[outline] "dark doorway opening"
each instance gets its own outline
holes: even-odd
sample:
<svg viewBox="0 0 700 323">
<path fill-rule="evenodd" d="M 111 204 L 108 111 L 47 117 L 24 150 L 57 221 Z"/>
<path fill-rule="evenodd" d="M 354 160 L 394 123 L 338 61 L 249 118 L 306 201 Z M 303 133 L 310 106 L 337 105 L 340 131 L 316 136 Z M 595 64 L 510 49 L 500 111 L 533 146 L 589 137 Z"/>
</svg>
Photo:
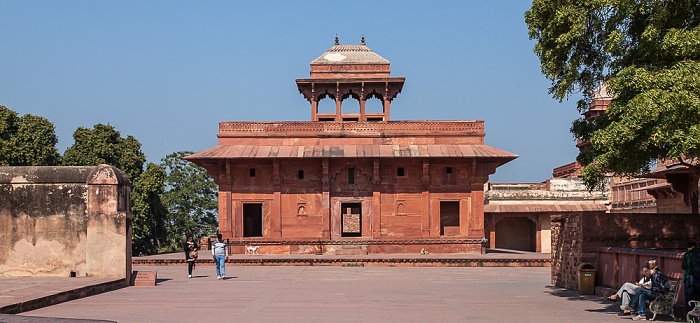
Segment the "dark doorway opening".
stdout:
<svg viewBox="0 0 700 323">
<path fill-rule="evenodd" d="M 496 232 L 495 239 L 496 237 L 495 246 L 497 248 L 536 252 L 536 232 L 535 223 L 527 218 L 510 217 L 502 220 L 497 223 L 495 229 Z"/>
<path fill-rule="evenodd" d="M 362 237 L 361 227 L 362 229 L 361 208 L 361 203 L 341 203 L 341 237 Z"/>
<path fill-rule="evenodd" d="M 262 203 L 252 203 L 250 204 L 243 204 L 243 237 L 263 237 L 263 216 Z"/>
<path fill-rule="evenodd" d="M 440 202 L 440 235 L 454 236 L 459 235 L 460 219 L 459 212 L 460 214 L 459 206 L 460 202 Z"/>
</svg>

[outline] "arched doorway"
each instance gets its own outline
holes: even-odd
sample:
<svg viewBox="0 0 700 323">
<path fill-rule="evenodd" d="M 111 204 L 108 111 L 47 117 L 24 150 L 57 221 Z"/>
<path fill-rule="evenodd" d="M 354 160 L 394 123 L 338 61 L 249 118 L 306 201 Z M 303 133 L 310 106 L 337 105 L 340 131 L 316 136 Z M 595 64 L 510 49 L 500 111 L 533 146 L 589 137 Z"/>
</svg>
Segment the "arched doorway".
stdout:
<svg viewBox="0 0 700 323">
<path fill-rule="evenodd" d="M 496 224 L 495 229 L 495 244 L 496 248 L 529 251 L 536 252 L 536 232 L 535 223 L 529 219 L 520 217 L 509 217 L 503 219 Z"/>
</svg>

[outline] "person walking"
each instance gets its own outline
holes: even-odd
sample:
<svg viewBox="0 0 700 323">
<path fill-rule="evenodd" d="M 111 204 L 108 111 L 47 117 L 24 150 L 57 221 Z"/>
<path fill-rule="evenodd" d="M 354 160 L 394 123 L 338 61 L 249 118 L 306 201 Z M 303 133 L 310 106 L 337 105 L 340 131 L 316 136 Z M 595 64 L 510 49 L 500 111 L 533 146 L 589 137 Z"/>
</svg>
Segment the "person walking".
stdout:
<svg viewBox="0 0 700 323">
<path fill-rule="evenodd" d="M 194 269 L 196 265 L 196 261 L 198 257 L 198 249 L 191 236 L 189 236 L 184 246 L 184 250 L 186 258 L 188 265 L 188 278 L 192 278 L 192 274 Z"/>
<path fill-rule="evenodd" d="M 687 251 L 684 255 L 682 260 L 681 269 L 685 270 L 684 279 L 684 288 L 686 311 L 690 311 L 694 308 L 688 302 L 692 300 L 700 301 L 700 253 L 695 242 L 690 242 L 687 246 Z"/>
<path fill-rule="evenodd" d="M 216 268 L 217 279 L 225 279 L 226 275 L 225 263 L 228 259 L 228 249 L 224 241 L 223 243 L 222 234 L 218 233 L 217 236 L 217 240 L 212 246 L 212 253 L 214 260 Z"/>
</svg>

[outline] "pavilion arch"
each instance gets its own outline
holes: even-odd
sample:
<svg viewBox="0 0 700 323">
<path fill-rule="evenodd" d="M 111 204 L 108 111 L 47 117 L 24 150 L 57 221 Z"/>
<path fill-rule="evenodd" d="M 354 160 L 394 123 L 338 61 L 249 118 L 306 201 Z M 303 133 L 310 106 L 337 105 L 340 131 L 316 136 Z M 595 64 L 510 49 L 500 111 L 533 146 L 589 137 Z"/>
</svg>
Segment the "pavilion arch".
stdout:
<svg viewBox="0 0 700 323">
<path fill-rule="evenodd" d="M 335 95 L 327 91 L 317 96 L 317 100 L 318 104 L 316 113 L 321 114 L 336 114 L 336 102 Z"/>
<path fill-rule="evenodd" d="M 379 93 L 374 91 L 365 96 L 365 111 L 368 113 L 384 113 L 384 100 L 383 96 Z"/>
<path fill-rule="evenodd" d="M 349 90 L 341 96 L 341 114 L 360 114 L 360 96 L 356 93 L 351 90 Z M 353 99 L 356 101 L 351 100 L 346 102 L 347 99 Z"/>
<path fill-rule="evenodd" d="M 537 242 L 538 238 L 538 220 L 529 215 L 522 216 L 516 215 L 509 216 L 504 215 L 493 218 L 492 227 L 495 233 L 495 247 L 501 249 L 508 249 L 525 251 L 538 252 Z"/>
</svg>

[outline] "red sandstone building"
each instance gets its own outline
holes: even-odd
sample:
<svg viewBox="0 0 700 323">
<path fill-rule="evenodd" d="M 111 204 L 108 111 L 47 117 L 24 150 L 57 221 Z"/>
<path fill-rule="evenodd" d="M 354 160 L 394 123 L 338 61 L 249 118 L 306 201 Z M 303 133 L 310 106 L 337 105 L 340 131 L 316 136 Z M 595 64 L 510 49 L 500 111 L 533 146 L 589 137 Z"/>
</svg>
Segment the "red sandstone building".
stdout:
<svg viewBox="0 0 700 323">
<path fill-rule="evenodd" d="M 261 253 L 383 253 L 418 252 L 422 249 L 432 253 L 463 252 L 480 252 L 484 235 L 484 185 L 499 166 L 518 156 L 484 144 L 484 121 L 390 121 L 390 105 L 402 89 L 405 78 L 390 76 L 390 63 L 367 47 L 363 39 L 360 45 L 340 45 L 336 36 L 336 44 L 311 63 L 309 79 L 296 79 L 299 91 L 311 104 L 311 122 L 219 122 L 218 146 L 193 154 L 186 159 L 204 167 L 219 186 L 219 231 L 242 251 L 242 244 L 260 245 Z M 319 100 L 328 99 L 335 103 L 335 112 L 319 111 Z M 382 110 L 370 112 L 366 110 L 367 100 L 378 100 Z M 359 101 L 359 112 L 348 112 L 343 107 L 354 105 Z"/>
</svg>

